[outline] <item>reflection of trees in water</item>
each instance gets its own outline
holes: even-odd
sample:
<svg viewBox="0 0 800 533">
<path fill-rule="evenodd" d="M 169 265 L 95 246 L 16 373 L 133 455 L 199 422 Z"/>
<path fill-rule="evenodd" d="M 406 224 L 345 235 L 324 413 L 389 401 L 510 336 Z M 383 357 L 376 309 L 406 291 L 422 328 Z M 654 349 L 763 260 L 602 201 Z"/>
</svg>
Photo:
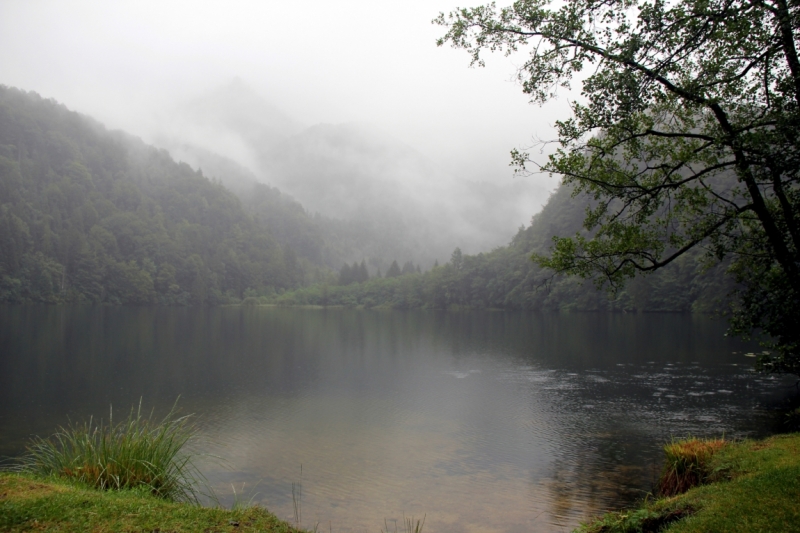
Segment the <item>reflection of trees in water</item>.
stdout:
<svg viewBox="0 0 800 533">
<path fill-rule="evenodd" d="M 552 364 L 556 367 L 584 369 L 615 365 L 619 363 L 640 363 L 644 360 L 693 362 L 697 361 L 719 361 L 719 355 L 743 349 L 744 343 L 725 336 L 725 322 L 696 315 L 664 314 L 638 315 L 603 313 L 551 314 L 547 313 L 475 312 L 471 313 L 443 313 L 436 316 L 437 334 L 448 337 L 456 349 L 471 347 L 478 349 L 497 348 L 496 352 L 505 356 L 519 356 L 545 365 Z"/>
</svg>

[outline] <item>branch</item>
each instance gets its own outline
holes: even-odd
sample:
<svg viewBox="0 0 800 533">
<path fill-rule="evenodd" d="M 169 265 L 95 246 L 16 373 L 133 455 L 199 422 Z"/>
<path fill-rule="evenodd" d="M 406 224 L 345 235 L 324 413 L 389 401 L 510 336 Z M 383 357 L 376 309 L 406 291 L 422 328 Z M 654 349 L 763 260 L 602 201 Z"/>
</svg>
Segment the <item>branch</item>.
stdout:
<svg viewBox="0 0 800 533">
<path fill-rule="evenodd" d="M 718 229 L 731 220 L 735 220 L 736 216 L 729 216 L 724 218 L 705 230 L 701 236 L 697 237 L 679 249 L 662 261 L 655 260 L 651 254 L 641 254 L 650 261 L 651 265 L 647 266 L 638 264 L 634 259 L 627 257 L 613 269 L 611 271 L 601 267 L 604 275 L 611 280 L 626 264 L 630 264 L 639 271 L 645 272 L 652 271 L 667 265 L 710 236 Z M 736 209 L 736 215 L 740 215 L 747 211 L 752 210 L 752 203 Z M 602 259 L 603 257 L 594 258 L 582 257 L 578 256 L 583 260 L 594 264 L 593 259 Z M 610 254 L 606 257 L 614 257 L 619 254 Z"/>
</svg>

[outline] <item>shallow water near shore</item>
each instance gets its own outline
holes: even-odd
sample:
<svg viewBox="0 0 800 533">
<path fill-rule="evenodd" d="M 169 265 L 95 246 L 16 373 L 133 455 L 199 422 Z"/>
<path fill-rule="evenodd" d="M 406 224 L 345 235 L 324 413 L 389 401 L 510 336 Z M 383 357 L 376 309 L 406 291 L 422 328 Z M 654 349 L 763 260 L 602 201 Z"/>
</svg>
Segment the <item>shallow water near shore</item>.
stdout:
<svg viewBox="0 0 800 533">
<path fill-rule="evenodd" d="M 293 483 L 302 526 L 328 531 L 380 531 L 406 516 L 427 517 L 424 531 L 567 531 L 593 514 L 634 502 L 649 490 L 658 471 L 662 442 L 685 435 L 738 437 L 766 435 L 775 426 L 775 407 L 794 390 L 794 380 L 753 374 L 747 353 L 758 347 L 724 337 L 725 322 L 689 315 L 532 314 L 495 312 L 378 311 L 259 308 L 176 309 L 150 308 L 0 306 L 0 456 L 18 456 L 31 434 L 49 435 L 57 425 L 94 416 L 122 415 L 142 397 L 144 407 L 164 415 L 179 395 L 181 411 L 196 414 L 200 432 L 194 449 L 224 459 L 202 458 L 198 464 L 225 505 L 237 500 L 262 504 L 282 517 L 294 522 Z"/>
</svg>

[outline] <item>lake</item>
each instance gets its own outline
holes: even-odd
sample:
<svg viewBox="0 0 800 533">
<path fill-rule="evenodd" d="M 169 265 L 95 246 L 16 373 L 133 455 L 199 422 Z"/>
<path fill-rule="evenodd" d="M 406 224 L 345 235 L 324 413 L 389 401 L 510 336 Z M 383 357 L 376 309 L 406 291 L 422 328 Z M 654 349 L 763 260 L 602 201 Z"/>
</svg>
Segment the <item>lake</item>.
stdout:
<svg viewBox="0 0 800 533">
<path fill-rule="evenodd" d="M 256 308 L 168 308 L 0 306 L 0 456 L 19 456 L 31 435 L 48 435 L 59 425 L 94 417 L 123 416 L 141 399 L 145 409 L 164 415 L 178 398 L 182 413 L 195 413 L 200 432 L 193 449 L 206 454 L 198 464 L 225 505 L 237 500 L 260 503 L 282 517 L 294 521 L 292 487 L 301 484 L 301 525 L 331 532 L 402 530 L 402 516 L 426 517 L 424 532 L 566 531 L 601 510 L 624 506 L 646 495 L 658 474 L 662 442 L 689 435 L 734 438 L 767 435 L 776 425 L 776 406 L 793 391 L 794 379 L 753 374 L 747 353 L 758 347 L 725 337 L 725 322 L 691 315 L 556 314 Z"/>
</svg>

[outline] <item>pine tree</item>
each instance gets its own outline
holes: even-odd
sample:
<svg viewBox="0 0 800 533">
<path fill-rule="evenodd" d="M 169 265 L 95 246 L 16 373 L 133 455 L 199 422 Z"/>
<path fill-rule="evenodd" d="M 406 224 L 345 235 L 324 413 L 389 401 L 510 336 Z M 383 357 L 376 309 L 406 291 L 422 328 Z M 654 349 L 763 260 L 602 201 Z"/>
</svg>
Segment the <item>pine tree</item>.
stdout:
<svg viewBox="0 0 800 533">
<path fill-rule="evenodd" d="M 353 282 L 352 270 L 350 266 L 345 262 L 340 270 L 339 281 L 339 285 L 347 285 Z"/>
<path fill-rule="evenodd" d="M 401 271 L 399 265 L 398 265 L 396 260 L 394 260 L 387 271 L 386 276 L 386 278 L 397 277 L 401 275 Z"/>
</svg>

